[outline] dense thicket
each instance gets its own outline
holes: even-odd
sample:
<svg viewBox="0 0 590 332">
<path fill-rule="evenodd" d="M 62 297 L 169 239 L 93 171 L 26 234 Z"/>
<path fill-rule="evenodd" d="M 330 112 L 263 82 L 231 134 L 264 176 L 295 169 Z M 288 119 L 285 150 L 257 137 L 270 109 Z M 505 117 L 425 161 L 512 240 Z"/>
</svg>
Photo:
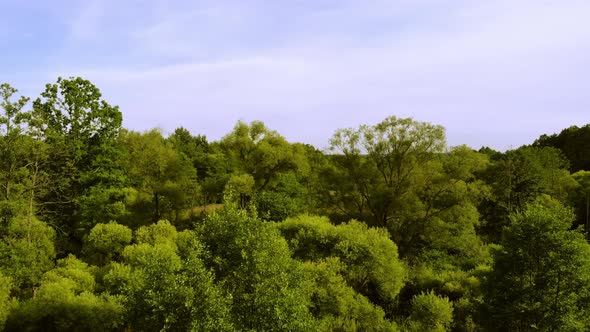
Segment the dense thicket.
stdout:
<svg viewBox="0 0 590 332">
<path fill-rule="evenodd" d="M 289 141 L 260 122 L 239 123 L 222 140 L 212 142 L 181 127 L 168 135 L 157 129 L 137 133 L 123 128 L 120 109 L 110 105 L 92 83 L 81 78 L 59 79 L 32 102 L 6 83 L 0 87 L 0 328 L 9 331 L 544 331 L 581 331 L 590 329 L 590 247 L 587 241 L 590 211 L 590 126 L 569 128 L 557 135 L 544 135 L 532 145 L 504 152 L 447 145 L 444 127 L 392 116 L 377 124 L 337 130 L 327 151 Z"/>
</svg>

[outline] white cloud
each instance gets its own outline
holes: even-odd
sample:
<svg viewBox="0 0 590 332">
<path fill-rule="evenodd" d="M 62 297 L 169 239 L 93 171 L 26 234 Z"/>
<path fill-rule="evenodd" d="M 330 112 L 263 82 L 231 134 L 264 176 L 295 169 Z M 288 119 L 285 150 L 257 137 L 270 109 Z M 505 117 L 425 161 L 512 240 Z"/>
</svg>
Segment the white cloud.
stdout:
<svg viewBox="0 0 590 332">
<path fill-rule="evenodd" d="M 359 1 L 334 2 L 314 11 L 302 5 L 296 8 L 278 8 L 271 5 L 246 6 L 243 2 L 211 2 L 201 7 L 159 9 L 148 21 L 124 26 L 127 34 L 102 38 L 126 38 L 137 49 L 130 54 L 118 54 L 124 62 L 72 68 L 65 58 L 57 74 L 86 76 L 100 87 L 108 100 L 121 105 L 128 127 L 139 129 L 160 126 L 169 131 L 180 125 L 216 139 L 227 133 L 238 119 L 260 119 L 289 138 L 323 146 L 336 128 L 376 122 L 389 115 L 407 116 L 446 125 L 451 144 L 490 145 L 500 149 L 527 143 L 539 135 L 588 120 L 582 110 L 590 104 L 582 87 L 589 84 L 586 55 L 590 49 L 590 23 L 585 22 L 590 13 L 590 3 L 583 1 L 457 1 L 429 0 Z M 81 16 L 79 35 L 88 37 L 110 22 L 103 12 L 92 6 Z M 145 64 L 145 56 L 181 58 L 180 64 Z"/>
</svg>

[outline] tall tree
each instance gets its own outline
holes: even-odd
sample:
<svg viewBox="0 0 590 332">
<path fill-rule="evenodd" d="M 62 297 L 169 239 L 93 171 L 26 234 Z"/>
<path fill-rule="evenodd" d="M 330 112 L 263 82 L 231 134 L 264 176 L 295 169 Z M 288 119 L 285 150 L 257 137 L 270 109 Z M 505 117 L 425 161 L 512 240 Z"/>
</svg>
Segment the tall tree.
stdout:
<svg viewBox="0 0 590 332">
<path fill-rule="evenodd" d="M 52 184 L 40 199 L 43 203 L 41 215 L 69 237 L 76 245 L 81 244 L 82 235 L 93 225 L 81 225 L 78 212 L 80 208 L 79 199 L 95 186 L 109 186 L 119 181 L 121 174 L 117 171 L 115 161 L 117 154 L 115 142 L 121 128 L 122 116 L 117 106 L 112 106 L 103 100 L 99 89 L 89 81 L 78 77 L 67 79 L 59 78 L 55 84 L 47 84 L 44 92 L 34 102 L 29 126 L 33 135 L 47 143 L 49 147 L 49 157 L 45 169 Z"/>
<path fill-rule="evenodd" d="M 12 101 L 12 97 L 19 91 L 5 83 L 0 85 L 0 157 L 0 201 L 2 201 L 0 210 L 2 210 L 1 214 L 5 216 L 16 214 L 15 208 L 18 203 L 13 200 L 20 199 L 25 191 L 23 184 L 23 179 L 26 178 L 27 168 L 27 159 L 28 145 L 27 138 L 23 133 L 23 126 L 29 113 L 22 110 L 28 102 L 29 98 L 22 96 L 17 101 Z"/>
<path fill-rule="evenodd" d="M 391 116 L 375 126 L 364 125 L 357 129 L 339 129 L 332 138 L 330 150 L 339 155 L 333 159 L 340 171 L 339 178 L 346 183 L 350 183 L 350 188 L 342 188 L 347 191 L 352 189 L 355 194 L 350 195 L 340 190 L 335 202 L 344 211 L 350 209 L 345 205 L 354 206 L 361 212 L 365 210 L 369 211 L 372 220 L 377 226 L 386 227 L 393 218 L 395 213 L 400 211 L 400 205 L 402 198 L 410 189 L 413 177 L 420 168 L 435 158 L 437 153 L 442 152 L 445 147 L 444 129 L 440 126 L 433 125 L 408 119 L 401 119 Z"/>
</svg>

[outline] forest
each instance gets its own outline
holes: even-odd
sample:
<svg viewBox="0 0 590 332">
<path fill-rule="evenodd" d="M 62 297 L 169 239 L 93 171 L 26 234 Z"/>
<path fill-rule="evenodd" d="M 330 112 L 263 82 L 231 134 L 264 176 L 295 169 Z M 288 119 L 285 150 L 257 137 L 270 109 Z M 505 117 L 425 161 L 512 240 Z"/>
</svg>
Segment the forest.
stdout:
<svg viewBox="0 0 590 332">
<path fill-rule="evenodd" d="M 97 87 L 81 77 L 59 78 L 34 99 L 20 95 L 17 89 L 6 83 L 0 86 L 0 330 L 14 331 L 590 331 L 590 246 L 588 239 L 590 208 L 590 125 L 568 127 L 559 133 L 543 135 L 532 143 L 508 151 L 448 145 L 443 126 L 391 115 L 378 123 L 336 130 L 324 151 L 308 144 L 290 142 L 260 121 L 240 122 L 217 142 L 181 127 L 168 134 L 159 129 L 140 132 L 124 129 L 121 110 L 105 100 Z"/>
</svg>

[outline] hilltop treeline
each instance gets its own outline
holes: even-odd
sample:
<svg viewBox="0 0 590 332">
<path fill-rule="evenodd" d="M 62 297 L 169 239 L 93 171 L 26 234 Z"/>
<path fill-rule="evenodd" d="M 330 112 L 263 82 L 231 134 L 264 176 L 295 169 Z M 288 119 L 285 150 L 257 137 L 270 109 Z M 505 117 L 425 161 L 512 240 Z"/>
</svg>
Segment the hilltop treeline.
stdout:
<svg viewBox="0 0 590 332">
<path fill-rule="evenodd" d="M 140 133 L 123 129 L 121 110 L 105 101 L 97 87 L 82 78 L 59 79 L 34 100 L 21 96 L 9 84 L 0 85 L 0 326 L 9 331 L 522 331 L 582 331 L 590 328 L 590 247 L 587 241 L 590 210 L 590 126 L 569 128 L 558 134 L 542 136 L 532 144 L 501 153 L 485 147 L 477 151 L 465 146 L 448 147 L 443 126 L 390 116 L 379 123 L 335 131 L 326 152 L 302 143 L 292 143 L 260 122 L 238 122 L 230 133 L 215 142 L 180 127 L 168 136 L 156 129 Z"/>
</svg>

